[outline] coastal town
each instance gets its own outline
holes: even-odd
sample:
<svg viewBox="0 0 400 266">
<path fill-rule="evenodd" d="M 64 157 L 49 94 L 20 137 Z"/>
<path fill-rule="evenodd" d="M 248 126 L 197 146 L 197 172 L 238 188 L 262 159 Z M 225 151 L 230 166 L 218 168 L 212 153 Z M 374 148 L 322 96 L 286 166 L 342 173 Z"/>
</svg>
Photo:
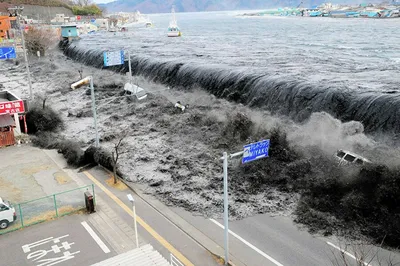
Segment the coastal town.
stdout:
<svg viewBox="0 0 400 266">
<path fill-rule="evenodd" d="M 381 18 L 379 19 L 388 18 L 400 18 L 400 2 L 393 1 L 389 3 L 375 4 L 365 3 L 358 5 L 343 5 L 328 3 L 312 6 L 303 6 L 303 1 L 296 7 L 287 7 L 252 13 L 245 13 L 244 16 L 281 16 L 288 17 L 292 16 L 305 17 L 320 17 L 343 18 Z"/>
<path fill-rule="evenodd" d="M 235 2 L 236 8 L 210 11 L 197 3 L 198 12 L 180 0 L 143 0 L 129 6 L 122 0 L 122 9 L 87 0 L 39 0 L 34 4 L 28 0 L 14 0 L 8 4 L 0 3 L 0 193 L 0 247 L 4 265 L 97 265 L 245 266 L 396 265 L 400 260 L 400 177 L 399 100 L 398 77 L 400 57 L 394 32 L 398 29 L 400 2 L 353 4 L 337 4 L 314 1 L 279 1 L 280 9 L 243 8 L 236 0 L 187 0 L 209 5 Z M 168 5 L 168 11 L 159 12 L 162 4 Z"/>
</svg>

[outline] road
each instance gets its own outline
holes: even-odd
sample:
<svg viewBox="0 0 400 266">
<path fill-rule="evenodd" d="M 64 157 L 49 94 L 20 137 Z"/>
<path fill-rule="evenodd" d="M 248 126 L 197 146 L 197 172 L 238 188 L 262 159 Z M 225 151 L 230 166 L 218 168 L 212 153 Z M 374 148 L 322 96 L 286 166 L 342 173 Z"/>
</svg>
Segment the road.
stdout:
<svg viewBox="0 0 400 266">
<path fill-rule="evenodd" d="M 87 219 L 87 215 L 71 215 L 52 221 L 43 223 L 0 236 L 0 251 L 1 265 L 13 266 L 32 265 L 36 266 L 55 265 L 59 266 L 78 265 L 90 265 L 116 255 L 116 253 L 107 243 L 102 236 L 96 229 Z"/>
<path fill-rule="evenodd" d="M 127 197 L 127 193 L 132 193 L 135 197 L 137 214 L 140 220 L 138 231 L 140 237 L 157 249 L 165 258 L 169 258 L 171 254 L 177 255 L 185 265 L 218 265 L 206 249 L 198 244 L 199 232 L 202 238 L 210 240 L 211 245 L 223 247 L 223 221 L 209 219 L 199 216 L 194 216 L 180 208 L 169 208 L 160 203 L 157 209 L 153 208 L 154 198 L 148 195 L 136 195 L 129 188 L 118 189 L 107 185 L 106 181 L 111 176 L 101 168 L 97 167 L 76 175 L 86 184 L 96 184 L 96 194 L 105 200 L 121 219 L 133 226 L 133 222 L 130 203 Z M 305 230 L 299 230 L 289 217 L 272 217 L 267 214 L 263 214 L 237 221 L 230 222 L 230 252 L 232 261 L 237 265 L 270 265 L 274 266 L 289 265 L 309 266 L 314 265 L 339 265 L 334 263 L 335 255 L 338 259 L 342 255 L 333 245 L 340 248 L 340 243 L 334 239 L 311 235 Z M 175 222 L 175 218 L 179 218 L 185 221 L 198 231 L 197 233 Z M 345 256 L 351 265 L 355 265 L 355 260 L 351 257 L 354 252 L 350 250 Z M 396 262 L 400 262 L 400 257 L 398 253 L 390 253 Z M 382 249 L 380 257 L 387 258 L 390 252 Z M 376 259 L 369 265 L 377 266 Z M 173 214 L 166 215 L 167 210 Z M 328 242 L 334 244 L 329 246 Z"/>
<path fill-rule="evenodd" d="M 395 262 L 400 262 L 400 254 L 383 249 L 379 249 L 379 256 L 372 258 L 378 248 L 367 245 L 359 246 L 354 251 L 354 245 L 346 248 L 344 243 L 333 238 L 328 238 L 312 235 L 304 229 L 299 229 L 297 225 L 293 223 L 292 218 L 280 216 L 273 217 L 267 214 L 263 214 L 237 221 L 231 221 L 229 224 L 230 233 L 229 238 L 229 243 L 230 253 L 235 255 L 243 264 L 250 265 L 269 265 L 273 266 L 288 265 L 305 266 L 340 265 L 345 265 L 343 259 L 336 263 L 336 259 L 342 256 L 337 247 L 348 252 L 345 257 L 349 265 L 357 265 L 355 259 L 350 256 L 363 249 L 365 254 L 369 252 L 368 257 L 364 259 L 365 265 L 375 266 L 382 265 L 391 265 L 386 262 L 391 258 Z M 195 216 L 179 208 L 173 208 L 173 211 L 189 222 L 220 245 L 223 245 L 223 221 L 219 220 L 207 219 L 203 217 Z M 335 245 L 335 247 L 327 243 Z"/>
<path fill-rule="evenodd" d="M 345 257 L 350 265 L 356 265 L 352 248 L 347 248 L 341 243 L 335 239 L 312 235 L 305 230 L 301 230 L 290 218 L 281 216 L 273 217 L 267 214 L 263 214 L 237 221 L 230 221 L 230 235 L 229 244 L 232 261 L 238 265 L 259 265 L 272 266 L 295 265 L 301 266 L 344 265 L 341 261 L 337 262 L 335 258 L 340 258 L 343 254 L 337 249 L 347 250 Z M 137 213 L 168 241 L 171 245 L 177 249 L 195 265 L 216 265 L 207 252 L 188 236 L 184 231 L 191 234 L 192 230 L 179 229 L 156 210 L 150 207 L 146 202 L 148 198 L 144 200 L 136 195 Z M 209 219 L 199 216 L 195 216 L 180 208 L 169 208 L 177 217 L 182 218 L 217 245 L 223 248 L 223 221 Z M 154 238 L 142 227 L 138 233 L 143 236 L 165 257 L 169 257 L 170 251 L 167 247 L 160 245 L 158 240 Z M 104 185 L 108 174 L 100 168 L 95 168 L 88 171 L 91 175 Z M 381 249 L 379 258 L 385 260 L 391 256 L 395 262 L 400 262 L 400 254 Z M 109 188 L 126 206 L 131 206 L 125 194 L 132 193 L 128 190 L 121 191 Z M 128 222 L 133 218 L 120 207 L 120 215 Z M 364 265 L 376 266 L 381 265 L 387 265 L 387 263 L 379 264 L 375 257 L 370 264 L 366 263 Z M 369 262 L 373 253 L 370 252 L 365 261 Z M 369 250 L 371 246 L 364 246 L 364 250 Z M 96 192 L 103 196 L 104 191 Z"/>
</svg>

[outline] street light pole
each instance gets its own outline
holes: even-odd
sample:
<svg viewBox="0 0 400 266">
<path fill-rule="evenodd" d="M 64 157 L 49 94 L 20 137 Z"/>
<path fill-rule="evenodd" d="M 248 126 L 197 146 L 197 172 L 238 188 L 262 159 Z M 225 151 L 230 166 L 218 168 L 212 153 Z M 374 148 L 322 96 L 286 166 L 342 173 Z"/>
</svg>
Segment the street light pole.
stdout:
<svg viewBox="0 0 400 266">
<path fill-rule="evenodd" d="M 228 265 L 229 261 L 229 237 L 228 216 L 229 218 L 228 211 L 228 162 L 228 158 L 233 158 L 238 156 L 242 156 L 244 153 L 243 151 L 232 154 L 231 153 L 228 157 L 227 152 L 223 152 L 223 157 L 221 157 L 221 160 L 223 160 L 223 190 L 224 196 L 223 194 L 224 206 L 224 241 L 225 261 L 225 265 Z"/>
<path fill-rule="evenodd" d="M 97 118 L 96 107 L 94 91 L 93 78 L 92 76 L 89 77 L 90 81 L 91 96 L 92 102 L 92 110 L 94 119 L 95 133 L 95 147 L 99 148 L 99 138 L 97 122 Z"/>
<path fill-rule="evenodd" d="M 23 8 L 24 7 L 18 7 L 18 6 L 14 8 L 9 8 L 9 10 L 15 10 L 16 12 L 18 22 L 18 26 L 20 30 L 21 34 L 22 43 L 24 55 L 25 62 L 27 74 L 28 76 L 28 81 L 30 93 L 30 99 L 33 100 L 34 100 L 34 98 L 32 90 L 32 85 L 30 72 L 28 59 L 26 50 L 25 43 L 24 32 L 21 26 L 20 17 L 19 11 L 21 10 L 22 12 Z"/>
<path fill-rule="evenodd" d="M 229 235 L 228 222 L 228 157 L 226 152 L 223 152 L 223 173 L 224 171 L 223 182 L 224 202 L 224 239 L 225 259 L 225 265 L 228 265 L 229 259 L 229 244 L 228 239 Z"/>
<path fill-rule="evenodd" d="M 97 118 L 96 107 L 94 91 L 93 78 L 92 76 L 89 76 L 76 82 L 72 84 L 71 85 L 71 89 L 75 89 L 78 88 L 83 85 L 86 84 L 90 83 L 91 96 L 92 104 L 92 109 L 94 121 L 95 133 L 95 147 L 99 148 L 99 136 L 97 122 Z"/>
<path fill-rule="evenodd" d="M 134 221 L 135 238 L 136 240 L 136 247 L 139 248 L 138 236 L 137 229 L 136 213 L 135 208 L 135 202 L 133 196 L 130 194 L 127 195 L 127 196 L 129 200 L 132 204 L 133 215 Z"/>
</svg>

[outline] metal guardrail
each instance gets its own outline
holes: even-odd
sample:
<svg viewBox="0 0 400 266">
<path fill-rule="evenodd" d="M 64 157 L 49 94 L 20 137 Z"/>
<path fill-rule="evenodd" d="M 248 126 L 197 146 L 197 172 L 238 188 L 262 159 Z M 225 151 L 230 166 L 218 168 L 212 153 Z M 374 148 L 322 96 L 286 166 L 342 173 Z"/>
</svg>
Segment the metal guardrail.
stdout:
<svg viewBox="0 0 400 266">
<path fill-rule="evenodd" d="M 170 255 L 170 262 L 171 266 L 184 266 L 184 264 L 182 264 L 171 252 Z"/>
<path fill-rule="evenodd" d="M 85 208 L 86 207 L 84 193 L 89 190 L 95 198 L 94 189 L 94 184 L 77 188 L 29 201 L 16 204 L 13 204 L 17 218 L 14 222 L 10 224 L 8 228 L 0 230 L 0 235 L 13 231 L 48 220 L 49 220 L 76 212 Z"/>
</svg>

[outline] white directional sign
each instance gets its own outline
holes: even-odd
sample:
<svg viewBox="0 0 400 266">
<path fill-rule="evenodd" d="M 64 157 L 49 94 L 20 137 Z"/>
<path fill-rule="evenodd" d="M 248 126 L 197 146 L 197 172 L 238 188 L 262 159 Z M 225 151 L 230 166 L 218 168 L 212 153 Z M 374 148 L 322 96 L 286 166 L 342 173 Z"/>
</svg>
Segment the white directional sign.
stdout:
<svg viewBox="0 0 400 266">
<path fill-rule="evenodd" d="M 124 51 L 120 50 L 118 51 L 105 51 L 103 54 L 104 62 L 104 66 L 108 67 L 109 66 L 120 65 L 124 64 Z"/>
</svg>

